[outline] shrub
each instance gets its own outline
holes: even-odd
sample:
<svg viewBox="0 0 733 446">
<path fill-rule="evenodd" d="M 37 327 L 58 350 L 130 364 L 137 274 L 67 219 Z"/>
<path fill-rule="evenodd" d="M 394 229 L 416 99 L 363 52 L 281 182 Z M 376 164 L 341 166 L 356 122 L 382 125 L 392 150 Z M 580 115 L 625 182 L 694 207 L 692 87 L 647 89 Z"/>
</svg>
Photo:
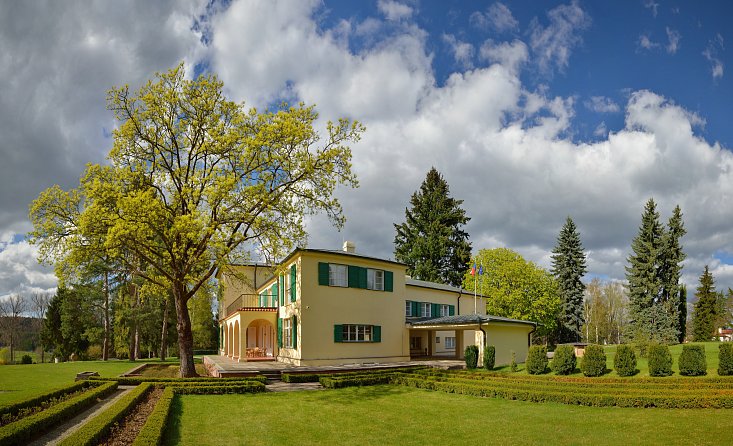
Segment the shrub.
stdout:
<svg viewBox="0 0 733 446">
<path fill-rule="evenodd" d="M 648 350 L 648 363 L 650 376 L 659 377 L 672 375 L 672 358 L 668 346 L 657 344 L 650 344 Z"/>
<path fill-rule="evenodd" d="M 586 346 L 584 355 L 580 367 L 583 374 L 587 377 L 595 377 L 603 375 L 606 371 L 606 356 L 602 346 L 594 344 Z"/>
<path fill-rule="evenodd" d="M 633 376 L 638 372 L 637 368 L 637 361 L 634 349 L 630 346 L 622 344 L 618 346 L 614 359 L 614 368 L 619 376 Z"/>
<path fill-rule="evenodd" d="M 637 343 L 637 347 L 639 350 L 639 357 L 643 358 L 647 358 L 648 354 L 648 350 L 650 345 L 650 343 L 646 341 L 638 341 Z"/>
<path fill-rule="evenodd" d="M 317 374 L 290 374 L 282 373 L 282 381 L 288 383 L 298 383 L 315 382 L 319 382 L 319 380 L 321 375 Z"/>
<path fill-rule="evenodd" d="M 49 391 L 31 398 L 0 407 L 0 418 L 8 416 L 16 416 L 23 410 L 42 407 L 52 401 L 81 390 L 89 386 L 90 382 L 80 381 L 69 385 Z"/>
<path fill-rule="evenodd" d="M 573 373 L 576 366 L 576 358 L 573 345 L 560 345 L 555 350 L 551 367 L 554 372 L 559 375 L 567 375 Z"/>
<path fill-rule="evenodd" d="M 0 365 L 8 364 L 10 361 L 10 353 L 9 348 L 5 347 L 6 348 L 0 348 Z"/>
<path fill-rule="evenodd" d="M 85 358 L 89 360 L 97 360 L 102 358 L 102 346 L 98 344 L 94 344 L 89 346 L 85 354 Z"/>
<path fill-rule="evenodd" d="M 148 445 L 155 446 L 162 444 L 162 439 L 170 411 L 173 399 L 175 395 L 173 387 L 167 387 L 156 404 L 134 441 L 133 446 L 144 446 Z"/>
<path fill-rule="evenodd" d="M 516 355 L 515 351 L 512 350 L 511 353 L 511 357 L 510 368 L 511 372 L 517 372 L 518 368 L 516 360 Z"/>
<path fill-rule="evenodd" d="M 466 368 L 471 369 L 476 369 L 478 362 L 478 347 L 475 345 L 468 345 L 465 350 L 464 355 L 466 366 Z"/>
<path fill-rule="evenodd" d="M 683 345 L 681 354 L 678 360 L 678 365 L 680 374 L 686 376 L 699 376 L 707 374 L 707 365 L 704 346 L 702 345 Z"/>
<path fill-rule="evenodd" d="M 28 354 L 24 354 L 21 359 L 21 364 L 32 364 L 33 362 L 32 357 L 29 355 Z"/>
<path fill-rule="evenodd" d="M 724 376 L 733 375 L 733 343 L 720 343 L 719 346 L 719 362 L 718 373 L 720 376 Z"/>
<path fill-rule="evenodd" d="M 529 374 L 541 374 L 546 372 L 548 364 L 547 349 L 545 346 L 534 345 L 529 348 L 528 354 L 525 365 L 526 369 Z"/>
<path fill-rule="evenodd" d="M 495 346 L 489 345 L 485 347 L 483 359 L 483 366 L 486 370 L 490 370 L 494 368 L 495 364 L 495 352 L 496 354 Z"/>
</svg>

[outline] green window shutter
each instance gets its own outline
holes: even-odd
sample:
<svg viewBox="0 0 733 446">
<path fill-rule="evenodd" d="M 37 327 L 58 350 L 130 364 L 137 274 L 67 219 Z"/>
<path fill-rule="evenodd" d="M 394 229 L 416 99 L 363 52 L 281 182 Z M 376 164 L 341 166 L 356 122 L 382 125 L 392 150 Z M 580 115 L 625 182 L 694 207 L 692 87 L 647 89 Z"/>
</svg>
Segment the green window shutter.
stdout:
<svg viewBox="0 0 733 446">
<path fill-rule="evenodd" d="M 389 271 L 385 271 L 384 274 L 384 290 L 390 292 L 394 291 L 393 290 L 393 272 Z"/>
<path fill-rule="evenodd" d="M 372 327 L 373 337 L 373 342 L 381 342 L 381 326 L 375 325 Z"/>
<path fill-rule="evenodd" d="M 323 285 L 328 286 L 329 284 L 329 263 L 319 262 L 318 265 L 318 281 L 319 285 Z"/>
<path fill-rule="evenodd" d="M 279 348 L 282 348 L 283 340 L 283 320 L 279 317 L 277 320 L 277 344 Z"/>
<path fill-rule="evenodd" d="M 259 307 L 263 307 L 266 306 L 263 302 L 263 293 L 260 293 L 259 296 Z"/>
<path fill-rule="evenodd" d="M 450 316 L 454 316 L 455 314 L 455 305 L 449 305 L 449 314 Z"/>
<path fill-rule="evenodd" d="M 353 288 L 360 288 L 359 277 L 359 267 L 348 265 L 348 287 Z"/>
<path fill-rule="evenodd" d="M 290 269 L 290 298 L 291 302 L 295 302 L 296 301 L 297 285 L 296 287 L 297 281 L 297 277 L 296 264 L 293 264 Z"/>
<path fill-rule="evenodd" d="M 440 311 L 441 305 L 439 304 L 433 304 L 435 303 L 431 304 L 431 317 L 440 317 Z"/>
<path fill-rule="evenodd" d="M 359 268 L 359 288 L 367 289 L 367 268 Z"/>
<path fill-rule="evenodd" d="M 340 325 L 334 325 L 334 342 L 338 343 L 343 342 L 343 326 L 339 324 Z"/>
<path fill-rule="evenodd" d="M 292 348 L 297 349 L 297 317 L 293 315 L 292 320 Z"/>
<path fill-rule="evenodd" d="M 283 275 L 279 275 L 278 280 L 278 286 L 279 294 L 278 292 L 279 300 L 283 305 L 285 304 L 285 300 L 284 296 L 285 292 L 285 283 L 284 277 Z"/>
<path fill-rule="evenodd" d="M 271 289 L 271 293 L 273 304 L 273 306 L 276 306 L 276 302 L 280 302 L 278 300 L 278 284 L 277 282 L 273 284 Z"/>
<path fill-rule="evenodd" d="M 419 317 L 420 315 L 420 307 L 419 302 L 415 301 L 413 301 L 411 302 L 412 308 L 412 313 L 413 317 Z"/>
</svg>

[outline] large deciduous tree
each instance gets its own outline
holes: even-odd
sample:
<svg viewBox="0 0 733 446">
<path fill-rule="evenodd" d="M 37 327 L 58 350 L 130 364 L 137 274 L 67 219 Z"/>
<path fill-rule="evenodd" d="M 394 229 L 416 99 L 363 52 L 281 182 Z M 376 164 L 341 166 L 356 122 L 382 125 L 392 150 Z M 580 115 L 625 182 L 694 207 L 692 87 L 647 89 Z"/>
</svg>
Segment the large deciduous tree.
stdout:
<svg viewBox="0 0 733 446">
<path fill-rule="evenodd" d="M 703 342 L 710 341 L 714 335 L 715 329 L 715 324 L 718 319 L 718 302 L 719 296 L 715 289 L 714 278 L 707 265 L 706 265 L 699 281 L 695 296 L 696 300 L 693 311 L 692 318 L 692 340 L 696 342 Z"/>
<path fill-rule="evenodd" d="M 306 239 L 303 217 L 323 210 L 338 227 L 344 219 L 339 202 L 332 196 L 337 185 L 357 185 L 352 171 L 349 144 L 358 140 L 364 128 L 358 122 L 344 119 L 326 125 L 327 134 L 323 141 L 314 126 L 318 116 L 312 106 L 281 107 L 276 111 L 261 112 L 227 100 L 221 83 L 213 74 L 187 79 L 182 65 L 159 75 L 134 94 L 127 86 L 111 89 L 106 102 L 118 121 L 108 165 L 88 165 L 78 190 L 54 193 L 55 198 L 79 210 L 68 221 L 53 214 L 55 201 L 40 197 L 30 210 L 34 227 L 33 240 L 41 244 L 41 258 L 62 261 L 67 257 L 63 247 L 74 248 L 90 240 L 99 240 L 106 254 L 123 264 L 130 274 L 167 290 L 175 303 L 181 377 L 195 376 L 192 332 L 187 303 L 226 264 L 246 260 L 254 249 L 274 260 Z"/>
<path fill-rule="evenodd" d="M 581 330 L 584 323 L 583 310 L 583 303 L 585 287 L 582 278 L 586 271 L 586 260 L 578 230 L 572 219 L 568 217 L 560 232 L 552 256 L 552 273 L 558 282 L 561 301 L 561 308 L 558 327 L 558 341 L 562 343 L 581 341 Z"/>
<path fill-rule="evenodd" d="M 395 258 L 407 265 L 407 273 L 417 279 L 460 286 L 471 255 L 471 246 L 468 235 L 462 228 L 470 219 L 461 207 L 463 201 L 451 197 L 448 184 L 439 172 L 433 166 L 418 190 L 413 194 L 410 201 L 411 207 L 405 209 L 405 223 L 394 224 L 396 231 L 395 242 Z"/>
<path fill-rule="evenodd" d="M 548 336 L 556 331 L 560 306 L 560 301 L 558 285 L 554 278 L 549 272 L 526 260 L 516 252 L 506 248 L 480 250 L 474 261 L 483 267 L 483 274 L 477 278 L 468 272 L 464 278 L 463 287 L 472 290 L 476 281 L 477 291 L 486 297 L 486 310 L 488 314 L 542 323 L 537 330 L 538 336 Z"/>
</svg>

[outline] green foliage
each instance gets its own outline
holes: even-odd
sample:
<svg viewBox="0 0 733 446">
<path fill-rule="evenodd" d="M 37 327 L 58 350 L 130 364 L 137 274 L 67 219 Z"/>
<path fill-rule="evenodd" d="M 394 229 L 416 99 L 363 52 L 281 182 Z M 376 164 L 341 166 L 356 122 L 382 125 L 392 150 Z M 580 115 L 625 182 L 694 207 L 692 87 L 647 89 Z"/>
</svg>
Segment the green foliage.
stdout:
<svg viewBox="0 0 733 446">
<path fill-rule="evenodd" d="M 518 368 L 518 366 L 516 360 L 516 355 L 515 351 L 511 351 L 510 371 L 513 372 L 517 372 Z"/>
<path fill-rule="evenodd" d="M 650 344 L 648 350 L 648 359 L 649 375 L 655 377 L 672 376 L 672 357 L 667 345 L 657 344 Z"/>
<path fill-rule="evenodd" d="M 162 444 L 162 439 L 168 420 L 170 410 L 175 394 L 173 387 L 166 387 L 158 401 L 139 432 L 133 443 L 133 446 L 157 446 Z"/>
<path fill-rule="evenodd" d="M 33 362 L 33 360 L 31 356 L 27 354 L 24 354 L 21 359 L 21 364 L 32 364 Z"/>
<path fill-rule="evenodd" d="M 697 300 L 694 306 L 692 317 L 692 339 L 696 342 L 703 342 L 711 340 L 716 329 L 715 324 L 717 316 L 717 300 L 718 296 L 715 290 L 714 279 L 707 265 L 706 265 L 702 275 L 700 277 L 700 282 L 695 295 Z"/>
<path fill-rule="evenodd" d="M 482 249 L 475 258 L 476 263 L 483 266 L 484 274 L 477 279 L 478 292 L 486 296 L 486 309 L 488 314 L 542 323 L 537 329 L 538 336 L 548 335 L 555 332 L 560 308 L 560 300 L 557 283 L 551 274 L 533 263 L 527 261 L 514 251 L 504 248 Z M 474 277 L 467 273 L 464 278 L 463 288 L 473 289 Z"/>
<path fill-rule="evenodd" d="M 678 363 L 680 375 L 689 376 L 699 376 L 707 374 L 707 365 L 704 346 L 702 345 L 683 345 L 681 354 L 678 359 Z"/>
<path fill-rule="evenodd" d="M 718 369 L 718 375 L 723 376 L 728 376 L 733 375 L 733 343 L 720 343 L 719 346 L 719 351 L 718 356 L 719 360 Z"/>
<path fill-rule="evenodd" d="M 634 350 L 631 346 L 622 344 L 617 347 L 614 359 L 614 368 L 619 376 L 626 377 L 635 375 L 638 372 L 637 367 L 637 359 Z"/>
<path fill-rule="evenodd" d="M 31 408 L 44 406 L 44 404 L 73 393 L 90 386 L 88 382 L 81 381 L 58 388 L 11 404 L 0 406 L 0 418 L 4 418 L 7 416 L 17 416 L 22 410 Z"/>
<path fill-rule="evenodd" d="M 529 348 L 527 359 L 526 358 L 525 367 L 528 373 L 533 375 L 546 373 L 548 365 L 547 350 L 546 346 L 534 345 Z"/>
<path fill-rule="evenodd" d="M 281 377 L 283 382 L 290 383 L 300 383 L 315 382 L 319 382 L 321 375 L 317 374 L 297 374 L 283 373 Z"/>
<path fill-rule="evenodd" d="M 494 368 L 495 364 L 496 350 L 495 346 L 491 345 L 487 345 L 484 350 L 483 361 L 483 366 L 486 370 L 490 370 Z"/>
<path fill-rule="evenodd" d="M 475 345 L 470 345 L 465 348 L 464 357 L 466 365 L 466 368 L 471 369 L 475 369 L 478 364 L 478 347 Z"/>
<path fill-rule="evenodd" d="M 264 375 L 254 375 L 246 377 L 226 378 L 204 377 L 180 378 L 154 377 L 137 376 L 105 378 L 101 377 L 91 377 L 88 381 L 100 381 L 107 382 L 114 381 L 121 385 L 137 385 L 143 383 L 154 383 L 166 385 L 177 385 L 193 383 L 197 384 L 202 384 L 213 383 L 219 385 L 224 385 L 236 383 L 256 381 L 257 382 L 266 383 L 267 379 Z"/>
<path fill-rule="evenodd" d="M 433 166 L 418 190 L 412 196 L 410 202 L 411 208 L 405 210 L 405 223 L 395 224 L 396 234 L 394 242 L 395 246 L 395 258 L 407 265 L 407 273 L 417 279 L 460 286 L 463 274 L 470 259 L 471 247 L 468 234 L 462 228 L 470 219 L 461 207 L 463 201 L 451 198 L 448 183 Z"/>
<path fill-rule="evenodd" d="M 595 277 L 586 287 L 586 298 L 584 304 L 584 310 L 585 324 L 583 328 L 583 337 L 586 342 L 600 344 L 615 344 L 620 342 L 621 335 L 624 330 L 626 307 L 628 301 L 624 287 L 619 281 L 603 282 Z"/>
<path fill-rule="evenodd" d="M 214 296 L 213 289 L 206 287 L 189 300 L 188 305 L 191 320 L 194 349 L 206 350 L 207 349 L 216 349 L 218 344 L 217 340 L 218 334 L 218 325 L 213 312 L 212 307 Z"/>
<path fill-rule="evenodd" d="M 226 265 L 248 260 L 249 251 L 241 246 L 255 246 L 270 258 L 280 258 L 305 239 L 304 216 L 323 211 L 339 227 L 345 222 L 341 207 L 334 194 L 338 185 L 357 186 L 351 167 L 350 143 L 357 142 L 365 128 L 357 122 L 346 119 L 327 123 L 323 141 L 314 127 L 318 116 L 313 106 L 283 106 L 277 110 L 260 112 L 225 98 L 223 83 L 211 74 L 188 80 L 182 63 L 145 84 L 135 93 L 125 86 L 109 90 L 106 103 L 118 122 L 113 133 L 113 146 L 105 165 L 88 165 L 78 189 L 66 192 L 57 187 L 45 191 L 31 204 L 30 217 L 34 227 L 28 238 L 39 246 L 40 259 L 51 262 L 66 262 L 70 254 L 83 248 L 86 240 L 94 240 L 110 258 L 175 300 L 182 376 L 195 376 L 192 332 L 187 302 Z"/>
<path fill-rule="evenodd" d="M 681 244 L 681 239 L 686 233 L 680 207 L 676 206 L 668 222 L 667 229 L 662 238 L 660 253 L 660 263 L 657 273 L 660 278 L 661 287 L 659 301 L 669 316 L 674 329 L 677 333 L 677 338 L 670 341 L 684 342 L 686 327 L 686 291 L 680 281 L 683 261 L 686 257 Z M 681 298 L 685 298 L 684 309 L 682 303 Z"/>
<path fill-rule="evenodd" d="M 579 342 L 581 338 L 581 328 L 584 324 L 583 309 L 583 301 L 585 288 L 582 279 L 586 271 L 586 259 L 578 230 L 571 218 L 568 217 L 558 236 L 557 243 L 553 250 L 551 271 L 558 283 L 561 302 L 558 329 L 558 342 Z"/>
<path fill-rule="evenodd" d="M 573 345 L 560 345 L 556 347 L 551 365 L 551 368 L 556 375 L 567 375 L 572 373 L 575 371 L 576 363 L 576 357 Z"/>
<path fill-rule="evenodd" d="M 586 345 L 585 351 L 580 366 L 582 373 L 587 377 L 597 377 L 603 375 L 606 371 L 606 360 L 607 360 L 605 352 L 602 346 L 594 344 Z"/>
<path fill-rule="evenodd" d="M 687 290 L 686 285 L 680 284 L 679 290 L 678 303 L 678 325 L 679 333 L 678 342 L 683 344 L 687 336 Z"/>
</svg>

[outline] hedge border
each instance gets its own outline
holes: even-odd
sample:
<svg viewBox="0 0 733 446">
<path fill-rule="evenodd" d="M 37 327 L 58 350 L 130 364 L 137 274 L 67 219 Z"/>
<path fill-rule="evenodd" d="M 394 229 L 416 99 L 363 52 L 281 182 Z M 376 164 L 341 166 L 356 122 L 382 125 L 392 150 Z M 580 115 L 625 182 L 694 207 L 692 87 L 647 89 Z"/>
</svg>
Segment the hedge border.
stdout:
<svg viewBox="0 0 733 446">
<path fill-rule="evenodd" d="M 114 392 L 117 388 L 118 384 L 115 382 L 109 382 L 87 391 L 77 397 L 64 401 L 38 413 L 29 416 L 4 426 L 0 428 L 0 446 L 22 444 L 26 443 L 34 437 L 47 430 L 61 421 L 66 418 L 74 415 L 80 411 L 94 404 L 98 398 L 102 398 Z"/>
<path fill-rule="evenodd" d="M 0 406 L 0 417 L 9 414 L 15 416 L 19 412 L 24 409 L 36 407 L 51 399 L 56 398 L 75 392 L 91 385 L 92 384 L 85 381 L 80 381 L 63 387 L 57 388 L 42 394 L 37 395 L 27 399 L 6 405 Z"/>
<path fill-rule="evenodd" d="M 170 383 L 217 383 L 230 382 L 257 381 L 262 383 L 266 383 L 267 379 L 264 375 L 252 375 L 254 376 L 226 378 L 208 377 L 176 378 L 144 377 L 140 376 L 130 377 L 92 377 L 87 380 L 92 381 L 113 381 L 117 382 L 121 385 L 136 385 L 147 382 L 165 384 L 170 385 Z"/>
<path fill-rule="evenodd" d="M 139 432 L 133 443 L 133 446 L 142 446 L 157 445 L 161 444 L 163 435 L 166 427 L 175 394 L 175 387 L 166 387 L 151 413 Z"/>
</svg>

